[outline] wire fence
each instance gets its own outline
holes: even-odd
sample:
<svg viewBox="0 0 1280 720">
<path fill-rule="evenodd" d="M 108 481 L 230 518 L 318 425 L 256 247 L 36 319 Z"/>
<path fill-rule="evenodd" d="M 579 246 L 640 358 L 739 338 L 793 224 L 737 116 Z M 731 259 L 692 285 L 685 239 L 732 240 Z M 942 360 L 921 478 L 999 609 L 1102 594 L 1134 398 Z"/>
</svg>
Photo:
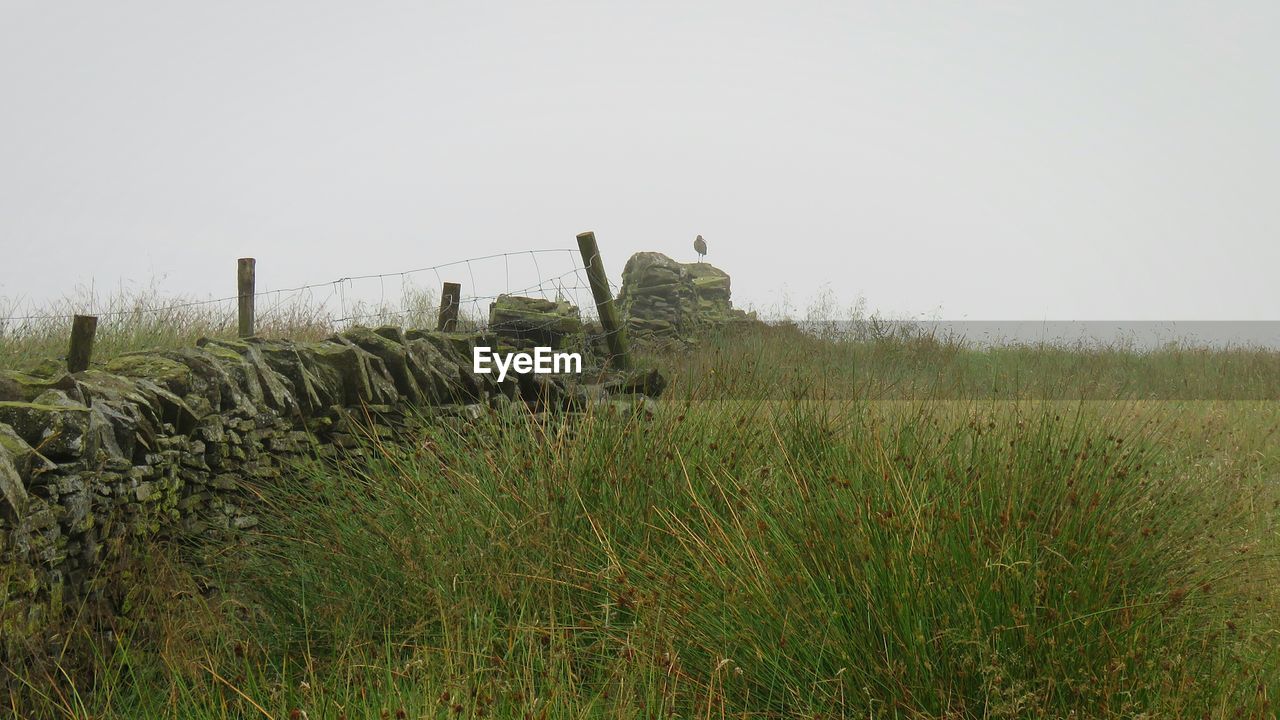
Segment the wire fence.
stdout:
<svg viewBox="0 0 1280 720">
<path fill-rule="evenodd" d="M 253 292 L 256 322 L 261 326 L 298 324 L 327 325 L 337 330 L 354 324 L 391 323 L 435 326 L 440 289 L 445 281 L 461 282 L 464 292 L 458 302 L 463 327 L 478 328 L 486 325 L 490 304 L 504 294 L 567 302 L 579 308 L 585 319 L 594 318 L 594 302 L 578 249 L 552 248 L 490 254 L 401 271 L 347 275 L 329 280 Z M 205 299 L 161 300 L 156 294 L 108 298 L 105 306 L 94 293 L 86 297 L 64 300 L 56 311 L 11 312 L 0 316 L 0 337 L 51 324 L 69 323 L 74 314 L 96 315 L 105 325 L 195 315 L 212 324 L 234 324 L 241 294 Z M 270 277 L 270 268 L 259 267 L 264 276 Z"/>
<path fill-rule="evenodd" d="M 576 248 L 550 248 L 491 254 L 393 272 L 351 274 L 325 281 L 291 284 L 281 288 L 261 288 L 274 275 L 269 265 L 253 262 L 253 292 L 242 286 L 253 299 L 251 333 L 259 337 L 317 341 L 357 326 L 375 327 L 393 325 L 408 329 L 436 329 L 440 321 L 442 292 L 445 282 L 462 286 L 452 329 L 463 332 L 493 332 L 519 345 L 549 345 L 594 355 L 616 345 L 601 325 L 581 251 Z M 122 290 L 104 297 L 84 288 L 43 308 L 20 308 L 0 297 L 0 369 L 37 369 L 79 356 L 76 343 L 89 343 L 93 365 L 101 365 L 120 355 L 147 349 L 188 347 L 202 338 L 231 338 L 241 334 L 239 306 L 242 294 L 202 299 L 173 297 L 153 285 L 144 291 Z M 567 317 L 563 305 L 544 313 L 545 308 L 515 302 L 513 311 L 491 316 L 491 304 L 503 295 L 535 298 L 573 306 Z M 75 316 L 95 316 L 96 333 L 90 329 L 87 342 L 72 331 Z"/>
</svg>

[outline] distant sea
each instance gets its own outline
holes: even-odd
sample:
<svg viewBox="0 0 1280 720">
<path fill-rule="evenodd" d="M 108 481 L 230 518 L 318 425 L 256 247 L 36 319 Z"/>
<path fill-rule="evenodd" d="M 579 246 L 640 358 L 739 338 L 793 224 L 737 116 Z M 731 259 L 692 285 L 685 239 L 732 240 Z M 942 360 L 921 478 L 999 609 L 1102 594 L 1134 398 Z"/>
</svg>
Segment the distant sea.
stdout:
<svg viewBox="0 0 1280 720">
<path fill-rule="evenodd" d="M 1280 321 L 1028 321 L 870 320 L 856 321 L 826 321 L 797 323 L 803 328 L 816 334 L 868 339 L 880 336 L 914 337 L 923 335 L 962 342 L 974 348 L 1037 345 L 1089 348 L 1119 347 L 1141 352 L 1174 346 L 1196 349 L 1263 349 L 1280 351 Z"/>
</svg>

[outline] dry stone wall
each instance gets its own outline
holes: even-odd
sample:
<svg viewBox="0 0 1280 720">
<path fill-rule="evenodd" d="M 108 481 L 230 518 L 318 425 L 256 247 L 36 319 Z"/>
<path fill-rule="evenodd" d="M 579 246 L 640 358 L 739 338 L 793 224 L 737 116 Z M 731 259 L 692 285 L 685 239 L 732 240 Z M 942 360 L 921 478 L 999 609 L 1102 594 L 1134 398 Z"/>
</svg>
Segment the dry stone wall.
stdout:
<svg viewBox="0 0 1280 720">
<path fill-rule="evenodd" d="M 639 401 L 662 390 L 662 378 L 654 373 L 603 378 L 592 385 L 564 376 L 518 375 L 497 383 L 496 376 L 471 373 L 472 349 L 477 345 L 500 346 L 511 341 L 491 335 L 461 335 L 385 327 L 351 329 L 320 343 L 254 339 L 239 341 L 205 340 L 190 349 L 142 352 L 115 358 L 101 368 L 71 375 L 64 372 L 0 372 L 0 632 L 4 637 L 0 656 L 11 656 L 38 641 L 62 608 L 110 606 L 119 591 L 110 568 L 161 538 L 230 539 L 257 523 L 248 486 L 277 478 L 290 459 L 304 454 L 326 456 L 359 451 L 360 437 L 371 425 L 376 433 L 395 436 L 417 412 L 476 415 L 489 406 L 524 402 L 534 408 L 582 408 L 591 403 Z"/>
</svg>

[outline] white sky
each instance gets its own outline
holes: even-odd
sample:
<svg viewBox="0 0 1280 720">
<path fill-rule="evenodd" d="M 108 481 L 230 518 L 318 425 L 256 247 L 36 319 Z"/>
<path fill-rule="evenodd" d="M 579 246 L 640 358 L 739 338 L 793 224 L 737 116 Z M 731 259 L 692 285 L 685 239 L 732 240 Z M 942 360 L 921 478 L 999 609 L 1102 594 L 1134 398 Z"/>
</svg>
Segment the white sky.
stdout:
<svg viewBox="0 0 1280 720">
<path fill-rule="evenodd" d="M 1280 312 L 1280 11 L 1278 2 L 726 2 L 65 2 L 0 0 L 0 295 L 38 304 L 92 282 L 100 288 L 160 281 L 164 292 L 222 296 L 233 293 L 235 257 L 257 256 L 260 287 L 278 288 L 365 272 L 396 271 L 484 254 L 536 247 L 572 247 L 575 233 L 593 228 L 615 280 L 632 251 L 657 250 L 691 261 L 694 234 L 707 237 L 710 261 L 732 273 L 737 304 L 777 305 L 785 288 L 800 307 L 826 284 L 846 303 L 860 295 L 885 312 L 981 319 L 1276 319 Z M 504 284 L 503 266 L 488 266 L 476 285 Z"/>
</svg>

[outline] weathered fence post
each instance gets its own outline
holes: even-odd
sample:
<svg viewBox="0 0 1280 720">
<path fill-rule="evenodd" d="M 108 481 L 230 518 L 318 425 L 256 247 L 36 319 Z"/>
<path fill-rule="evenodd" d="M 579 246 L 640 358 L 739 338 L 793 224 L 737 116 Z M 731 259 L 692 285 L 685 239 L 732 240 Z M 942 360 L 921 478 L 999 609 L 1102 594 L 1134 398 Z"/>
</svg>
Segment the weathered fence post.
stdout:
<svg viewBox="0 0 1280 720">
<path fill-rule="evenodd" d="M 88 369 L 92 353 L 92 349 L 96 332 L 97 316 L 87 315 L 75 315 L 73 319 L 69 351 L 67 357 L 67 368 L 69 372 L 74 373 L 82 372 Z"/>
<path fill-rule="evenodd" d="M 255 333 L 255 315 L 254 310 L 255 288 L 255 274 L 256 260 L 252 258 L 239 258 L 237 272 L 238 296 L 238 337 L 243 338 L 252 337 Z"/>
<path fill-rule="evenodd" d="M 607 345 L 615 366 L 622 369 L 629 369 L 631 365 L 625 330 L 617 315 L 605 270 L 603 266 L 594 232 L 589 231 L 577 234 L 577 240 L 601 323 L 605 332 Z"/>
<path fill-rule="evenodd" d="M 460 283 L 444 282 L 442 288 L 440 310 L 439 308 L 437 331 L 455 332 L 457 328 L 457 319 L 460 305 L 461 289 Z"/>
</svg>

